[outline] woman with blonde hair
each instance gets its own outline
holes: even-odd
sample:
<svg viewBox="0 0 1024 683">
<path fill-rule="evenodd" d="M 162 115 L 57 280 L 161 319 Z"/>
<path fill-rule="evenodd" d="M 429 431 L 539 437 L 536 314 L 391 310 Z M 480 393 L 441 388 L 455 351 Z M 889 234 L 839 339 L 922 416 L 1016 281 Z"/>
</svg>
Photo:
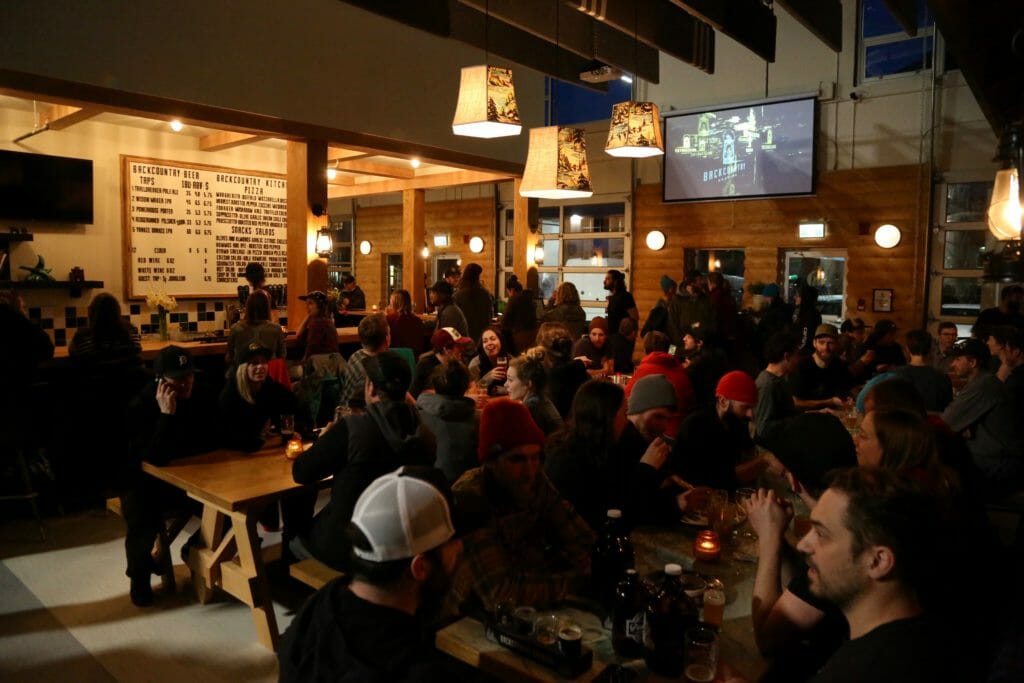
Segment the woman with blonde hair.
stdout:
<svg viewBox="0 0 1024 683">
<path fill-rule="evenodd" d="M 535 347 L 511 360 L 504 385 L 509 397 L 524 404 L 529 410 L 534 421 L 546 435 L 550 434 L 562 424 L 562 418 L 557 409 L 545 392 L 547 373 L 543 363 L 544 351 L 542 347 Z"/>
<path fill-rule="evenodd" d="M 219 402 L 227 447 L 247 451 L 255 451 L 263 446 L 264 428 L 269 422 L 278 423 L 282 415 L 292 415 L 296 420 L 295 430 L 302 431 L 309 426 L 304 422 L 304 411 L 299 411 L 299 402 L 294 394 L 269 376 L 268 365 L 273 356 L 273 351 L 254 342 L 238 357 L 239 364 L 230 374 L 221 393 Z"/>
</svg>

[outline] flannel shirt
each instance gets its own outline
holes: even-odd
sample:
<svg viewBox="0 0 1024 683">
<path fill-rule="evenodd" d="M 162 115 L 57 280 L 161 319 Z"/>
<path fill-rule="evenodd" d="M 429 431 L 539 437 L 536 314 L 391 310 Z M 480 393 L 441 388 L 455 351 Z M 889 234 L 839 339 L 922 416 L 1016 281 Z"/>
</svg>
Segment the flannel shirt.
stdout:
<svg viewBox="0 0 1024 683">
<path fill-rule="evenodd" d="M 501 600 L 512 600 L 514 604 L 542 607 L 558 602 L 569 593 L 583 588 L 590 573 L 591 556 L 595 535 L 570 504 L 561 497 L 543 472 L 538 472 L 536 491 L 524 510 L 500 486 L 486 468 L 476 468 L 466 472 L 453 486 L 456 509 L 470 532 L 463 537 L 463 552 L 453 583 L 453 592 L 460 603 L 464 602 L 474 593 L 489 611 Z"/>
</svg>

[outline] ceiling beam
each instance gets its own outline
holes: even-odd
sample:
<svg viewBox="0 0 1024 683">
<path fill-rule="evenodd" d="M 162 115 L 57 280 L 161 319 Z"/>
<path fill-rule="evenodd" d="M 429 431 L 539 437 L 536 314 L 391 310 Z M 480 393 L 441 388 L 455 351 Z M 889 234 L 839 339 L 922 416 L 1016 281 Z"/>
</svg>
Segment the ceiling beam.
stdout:
<svg viewBox="0 0 1024 683">
<path fill-rule="evenodd" d="M 407 167 L 370 161 L 360 159 L 358 160 L 347 160 L 339 161 L 332 166 L 340 172 L 344 172 L 392 178 L 406 179 L 415 178 L 415 172 L 411 167 Z"/>
<path fill-rule="evenodd" d="M 61 130 L 104 112 L 101 108 L 87 107 L 80 107 L 61 104 L 55 104 L 44 107 L 38 114 L 37 127 L 48 126 L 48 130 Z"/>
<path fill-rule="evenodd" d="M 487 18 L 485 14 L 456 0 L 418 0 L 414 2 L 381 2 L 377 0 L 341 0 L 349 4 L 378 15 L 445 38 L 453 39 L 491 53 L 507 60 L 559 79 L 601 92 L 607 92 L 607 84 L 581 82 L 578 77 L 581 72 L 593 68 L 591 56 L 584 58 L 563 47 L 557 48 L 548 41 L 505 23 L 493 16 Z"/>
<path fill-rule="evenodd" d="M 646 0 L 640 3 L 633 0 L 572 0 L 569 4 L 580 11 L 592 16 L 606 27 L 629 36 L 631 42 L 634 35 L 643 43 L 644 49 L 653 49 L 656 55 L 659 50 L 709 73 L 714 73 L 714 31 L 712 27 L 681 9 L 668 0 Z M 633 73 L 633 68 L 626 68 L 629 72 Z"/>
<path fill-rule="evenodd" d="M 673 3 L 707 23 L 769 62 L 775 62 L 777 20 L 773 11 L 760 0 L 672 0 Z"/>
<path fill-rule="evenodd" d="M 883 0 L 883 2 L 893 17 L 909 37 L 916 37 L 918 29 L 917 24 L 917 4 L 916 0 Z"/>
<path fill-rule="evenodd" d="M 660 66 L 657 50 L 635 40 L 633 32 L 633 11 L 631 2 L 629 12 L 629 32 L 625 33 L 609 24 L 595 20 L 593 12 L 577 11 L 583 3 L 545 0 L 458 0 L 463 4 L 489 16 L 567 50 L 585 59 L 591 59 L 620 69 L 653 83 L 658 83 Z M 493 49 L 500 51 L 500 44 Z"/>
<path fill-rule="evenodd" d="M 329 198 L 338 198 L 379 194 L 403 191 L 413 189 L 425 189 L 484 183 L 502 182 L 513 178 L 513 176 L 505 174 L 461 170 L 448 173 L 440 173 L 418 177 L 408 180 L 392 180 L 364 183 L 359 183 L 351 187 L 342 187 L 332 186 L 328 188 Z"/>
<path fill-rule="evenodd" d="M 198 148 L 202 151 L 210 152 L 223 150 L 246 144 L 265 140 L 269 136 L 234 132 L 232 131 L 218 131 L 202 136 L 198 141 Z"/>
<path fill-rule="evenodd" d="M 374 152 L 351 149 L 329 145 L 327 151 L 327 157 L 328 161 L 333 161 L 345 159 L 350 159 L 361 158 L 374 155 Z"/>
<path fill-rule="evenodd" d="M 775 0 L 776 4 L 780 5 L 792 16 L 827 46 L 837 53 L 842 51 L 842 8 L 840 0 Z"/>
<path fill-rule="evenodd" d="M 353 186 L 356 184 L 356 180 L 354 176 L 343 174 L 338 174 L 333 180 L 329 178 L 327 180 L 328 187 L 332 186 Z"/>
</svg>

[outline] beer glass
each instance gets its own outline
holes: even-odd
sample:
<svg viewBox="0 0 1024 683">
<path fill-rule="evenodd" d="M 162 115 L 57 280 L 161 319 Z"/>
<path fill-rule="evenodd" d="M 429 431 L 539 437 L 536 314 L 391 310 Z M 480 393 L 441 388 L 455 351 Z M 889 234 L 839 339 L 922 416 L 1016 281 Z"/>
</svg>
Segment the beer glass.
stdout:
<svg viewBox="0 0 1024 683">
<path fill-rule="evenodd" d="M 709 683 L 713 681 L 717 670 L 718 658 L 718 636 L 714 629 L 707 626 L 698 626 L 688 630 L 685 635 L 684 646 L 684 672 L 685 680 L 691 683 Z"/>
</svg>

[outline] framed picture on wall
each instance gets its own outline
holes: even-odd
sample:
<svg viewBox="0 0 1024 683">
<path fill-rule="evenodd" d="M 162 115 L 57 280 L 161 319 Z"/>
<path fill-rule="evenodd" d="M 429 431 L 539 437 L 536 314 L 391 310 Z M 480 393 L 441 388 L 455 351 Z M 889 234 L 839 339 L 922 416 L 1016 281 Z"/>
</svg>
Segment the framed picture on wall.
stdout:
<svg viewBox="0 0 1024 683">
<path fill-rule="evenodd" d="M 893 308 L 894 289 L 873 289 L 873 299 L 872 312 L 891 312 Z"/>
</svg>

